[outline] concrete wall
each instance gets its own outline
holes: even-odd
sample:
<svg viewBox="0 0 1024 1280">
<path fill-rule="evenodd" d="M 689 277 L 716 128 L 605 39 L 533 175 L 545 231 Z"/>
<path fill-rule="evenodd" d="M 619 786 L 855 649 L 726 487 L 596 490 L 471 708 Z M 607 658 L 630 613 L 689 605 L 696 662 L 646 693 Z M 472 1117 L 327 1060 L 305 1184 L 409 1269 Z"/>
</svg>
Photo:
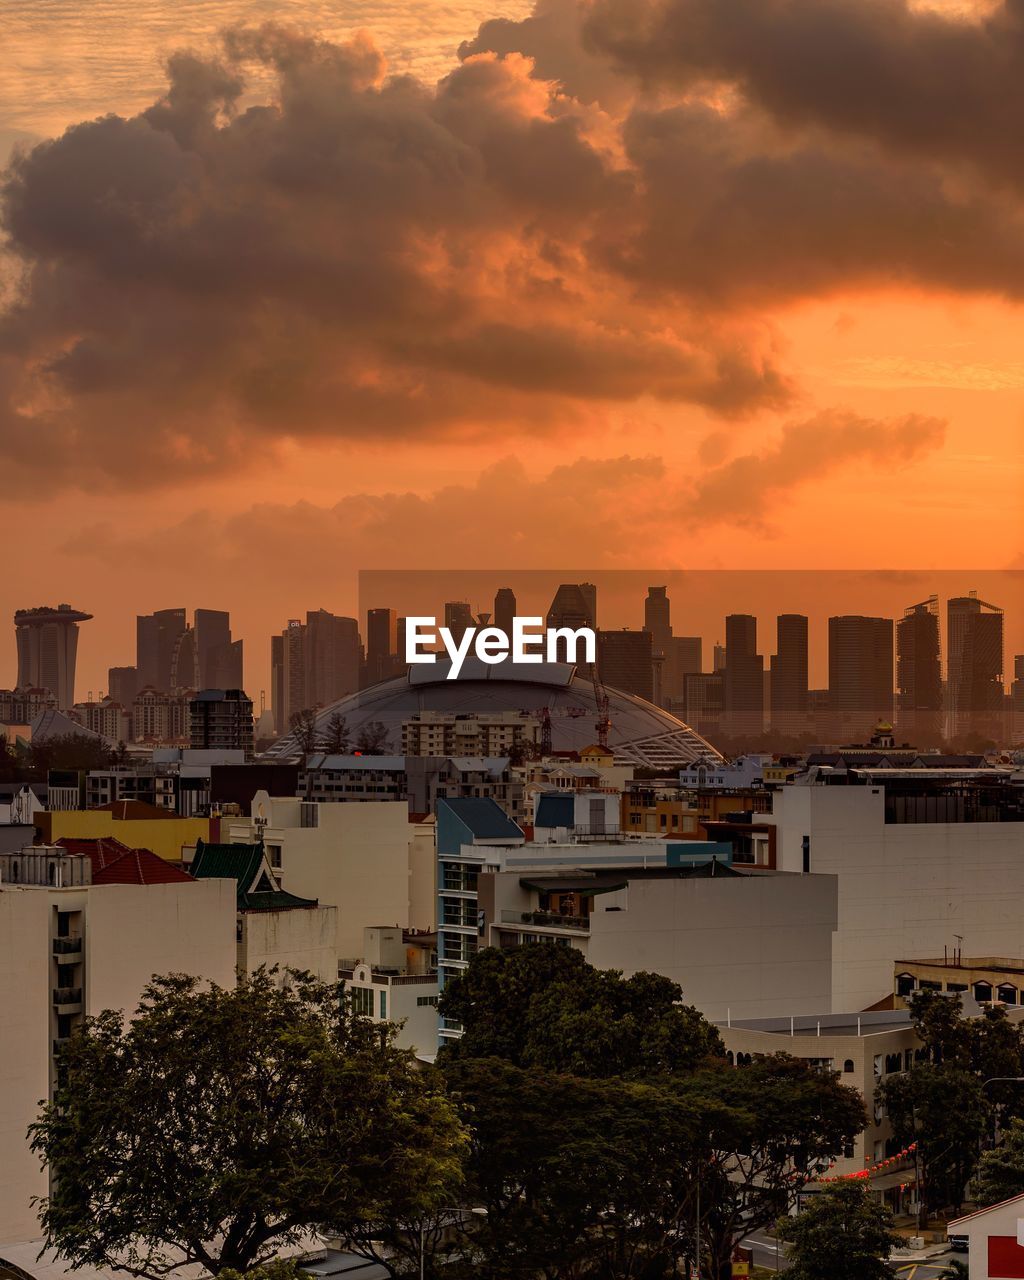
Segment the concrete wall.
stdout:
<svg viewBox="0 0 1024 1280">
<path fill-rule="evenodd" d="M 679 983 L 687 1000 L 712 1019 L 761 1017 L 830 1011 L 832 940 L 836 911 L 836 878 L 828 876 L 797 877 L 761 874 L 736 878 L 631 880 L 626 890 L 597 896 L 591 916 L 587 960 L 596 967 L 621 969 L 626 976 L 642 969 L 660 973 Z"/>
<path fill-rule="evenodd" d="M 245 973 L 251 973 L 262 965 L 309 971 L 322 980 L 334 984 L 337 980 L 337 909 L 333 906 L 321 906 L 313 909 L 295 909 L 286 911 L 245 913 L 240 916 L 242 937 L 239 946 L 239 965 Z"/>
<path fill-rule="evenodd" d="M 198 838 L 210 842 L 210 820 L 205 818 L 118 819 L 108 810 L 58 810 L 39 814 L 36 820 L 42 831 L 45 843 L 54 843 L 61 837 L 93 838 L 114 837 L 130 848 L 147 848 L 169 861 L 181 862 L 183 847 L 194 846 Z"/>
<path fill-rule="evenodd" d="M 257 816 L 261 804 L 270 821 L 264 832 L 265 843 L 281 847 L 281 866 L 277 869 L 284 890 L 337 908 L 337 956 L 353 959 L 361 955 L 364 927 L 383 924 L 409 927 L 409 838 L 408 807 L 404 801 L 353 803 L 323 803 L 318 806 L 318 826 L 300 827 L 300 801 L 270 799 L 261 791 L 253 800 L 253 815 Z M 228 839 L 236 841 L 251 841 L 254 830 L 252 822 L 230 822 Z"/>
<path fill-rule="evenodd" d="M 133 1013 L 142 990 L 153 974 L 188 973 L 231 987 L 235 979 L 236 887 L 232 881 L 214 880 L 193 884 L 89 886 L 65 889 L 33 888 L 0 888 L 0 1203 L 0 1242 L 36 1239 L 40 1233 L 30 1198 L 47 1193 L 47 1180 L 26 1142 L 26 1129 L 36 1117 L 40 1100 L 48 1096 L 51 1076 L 52 989 L 56 984 L 56 965 L 51 952 L 57 912 L 81 913 L 82 950 L 83 1012 L 92 1015 L 110 1007 Z"/>
<path fill-rule="evenodd" d="M 433 930 L 436 926 L 437 895 L 436 876 L 437 864 L 435 839 L 436 823 L 432 820 L 409 825 L 409 927 L 423 930 Z"/>
<path fill-rule="evenodd" d="M 839 878 L 838 926 L 833 955 L 832 1008 L 863 1009 L 891 992 L 894 960 L 941 955 L 959 933 L 964 954 L 1024 956 L 1024 823 L 885 824 L 882 787 L 791 786 L 774 793 L 774 812 L 762 820 L 778 826 L 777 861 L 782 870 L 801 871 L 803 836 L 810 836 L 810 870 Z"/>
</svg>

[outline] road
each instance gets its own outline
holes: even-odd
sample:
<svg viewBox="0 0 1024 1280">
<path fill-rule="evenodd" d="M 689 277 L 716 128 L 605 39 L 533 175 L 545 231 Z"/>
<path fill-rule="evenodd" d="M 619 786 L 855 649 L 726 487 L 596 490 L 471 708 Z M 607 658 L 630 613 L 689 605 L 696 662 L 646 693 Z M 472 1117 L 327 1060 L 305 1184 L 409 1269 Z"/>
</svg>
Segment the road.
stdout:
<svg viewBox="0 0 1024 1280">
<path fill-rule="evenodd" d="M 890 1266 L 898 1280 L 937 1280 L 954 1257 L 966 1261 L 966 1255 L 948 1250 L 943 1253 L 926 1261 L 892 1262 Z M 752 1250 L 755 1264 L 769 1270 L 785 1271 L 789 1264 L 784 1247 L 780 1246 L 777 1254 L 775 1238 L 760 1232 L 755 1232 L 745 1237 L 741 1243 Z"/>
</svg>

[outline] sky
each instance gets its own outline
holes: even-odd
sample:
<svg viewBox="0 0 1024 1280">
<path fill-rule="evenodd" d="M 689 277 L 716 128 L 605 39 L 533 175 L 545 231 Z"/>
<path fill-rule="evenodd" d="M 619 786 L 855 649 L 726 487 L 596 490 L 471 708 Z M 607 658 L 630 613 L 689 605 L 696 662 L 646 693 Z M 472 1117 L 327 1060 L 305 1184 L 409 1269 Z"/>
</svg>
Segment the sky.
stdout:
<svg viewBox="0 0 1024 1280">
<path fill-rule="evenodd" d="M 309 608 L 355 611 L 360 569 L 558 568 L 979 570 L 1024 567 L 1024 167 L 1018 142 L 1024 107 L 1024 6 L 1002 3 L 910 5 L 896 0 L 734 0 L 464 0 L 210 0 L 7 0 L 0 147 L 9 157 L 0 206 L 0 452 L 9 553 L 0 594 L 6 609 L 66 601 L 96 615 L 81 631 L 78 691 L 104 689 L 107 666 L 133 661 L 134 614 L 168 606 L 228 607 L 246 646 L 249 692 L 267 686 L 269 634 Z M 13 627 L 0 628 L 0 685 L 15 681 Z M 868 587 L 856 611 L 885 612 Z"/>
</svg>

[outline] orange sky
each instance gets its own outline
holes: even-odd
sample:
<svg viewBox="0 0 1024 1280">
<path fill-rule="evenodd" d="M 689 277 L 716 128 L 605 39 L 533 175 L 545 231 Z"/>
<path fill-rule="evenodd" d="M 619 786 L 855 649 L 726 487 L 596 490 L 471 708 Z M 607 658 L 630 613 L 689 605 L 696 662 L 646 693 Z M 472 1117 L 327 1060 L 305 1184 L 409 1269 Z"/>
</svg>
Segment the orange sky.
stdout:
<svg viewBox="0 0 1024 1280">
<path fill-rule="evenodd" d="M 862 22 L 860 94 L 886 108 L 875 113 L 840 78 L 780 71 L 805 6 L 761 0 L 752 47 L 716 29 L 703 0 L 545 0 L 532 26 L 486 27 L 459 71 L 454 47 L 488 16 L 522 19 L 524 3 L 272 5 L 278 17 L 342 42 L 358 27 L 419 83 L 395 90 L 365 37 L 346 51 L 285 36 L 236 36 L 226 53 L 212 44 L 218 27 L 264 19 L 271 7 L 239 0 L 193 5 L 204 59 L 177 63 L 173 93 L 161 103 L 160 61 L 174 45 L 170 5 L 67 5 L 15 0 L 14 75 L 0 123 L 21 149 L 7 203 L 7 314 L 0 323 L 0 440 L 9 546 L 3 593 L 7 609 L 66 600 L 97 615 L 82 633 L 79 692 L 104 688 L 106 665 L 133 660 L 134 613 L 172 605 L 229 607 L 247 644 L 249 690 L 266 687 L 268 634 L 308 608 L 354 611 L 359 568 L 451 566 L 950 569 L 1024 567 L 1024 380 L 1020 186 L 1013 146 L 992 142 L 990 87 L 1009 131 L 1019 95 L 1000 84 L 1000 50 L 1021 37 L 996 5 L 981 19 L 842 0 L 818 0 L 822 67 L 852 21 Z M 963 80 L 946 66 L 948 112 L 930 104 L 929 43 L 952 35 L 965 46 Z M 57 147 L 30 153 L 32 142 L 112 111 L 131 122 L 78 127 Z M 13 627 L 0 632 L 0 685 L 14 682 Z M 877 46 L 900 71 L 892 84 L 869 61 Z"/>
</svg>

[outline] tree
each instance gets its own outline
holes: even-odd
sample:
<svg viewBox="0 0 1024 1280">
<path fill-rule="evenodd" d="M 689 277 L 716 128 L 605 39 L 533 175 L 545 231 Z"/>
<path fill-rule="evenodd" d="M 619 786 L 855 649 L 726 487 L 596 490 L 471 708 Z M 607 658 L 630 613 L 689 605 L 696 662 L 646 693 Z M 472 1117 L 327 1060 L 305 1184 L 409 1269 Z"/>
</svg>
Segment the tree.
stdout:
<svg viewBox="0 0 1024 1280">
<path fill-rule="evenodd" d="M 33 740 L 29 748 L 29 765 L 33 776 L 39 780 L 44 780 L 51 769 L 61 769 L 85 772 L 94 769 L 108 768 L 112 761 L 112 753 L 105 740 L 87 734 L 73 732 Z"/>
<path fill-rule="evenodd" d="M 869 1189 L 857 1180 L 841 1180 L 814 1197 L 807 1208 L 793 1219 L 782 1219 L 779 1225 L 780 1236 L 790 1243 L 790 1267 L 786 1275 L 793 1280 L 890 1280 L 891 1274 L 884 1261 L 901 1238 L 893 1230 L 891 1216 L 887 1208 L 874 1202 Z"/>
<path fill-rule="evenodd" d="M 317 727 L 317 713 L 315 709 L 306 709 L 292 713 L 290 717 L 290 730 L 300 752 L 305 756 L 321 750 L 321 743 L 319 731 Z"/>
<path fill-rule="evenodd" d="M 446 985 L 440 1007 L 441 1016 L 462 1023 L 464 1036 L 445 1047 L 444 1054 L 466 1058 L 501 1058 L 519 1066 L 584 1077 L 640 1079 L 693 1068 L 710 1056 L 723 1054 L 720 1034 L 694 1007 L 683 1005 L 680 987 L 661 975 L 640 972 L 625 980 L 616 970 L 596 970 L 575 949 L 539 943 L 508 950 L 486 948 L 477 954 L 467 969 Z"/>
<path fill-rule="evenodd" d="M 379 755 L 386 754 L 390 749 L 390 740 L 386 726 L 379 719 L 362 724 L 358 732 L 356 746 L 358 752 L 364 755 Z"/>
<path fill-rule="evenodd" d="M 923 1192 L 922 1201 L 926 1209 L 937 1210 L 950 1205 L 958 1211 L 963 1202 L 965 1190 L 977 1160 L 980 1144 L 988 1126 L 989 1109 L 985 1101 L 978 1076 L 962 1067 L 923 1062 L 916 1065 L 910 1071 L 886 1076 L 878 1085 L 877 1098 L 886 1106 L 896 1139 L 905 1144 L 916 1141 L 922 1170 Z"/>
<path fill-rule="evenodd" d="M 244 1272 L 262 1265 L 312 1227 L 322 1226 L 344 1239 L 361 1236 L 366 1222 L 396 1220 L 449 1203 L 457 1188 L 465 1134 L 434 1073 L 417 1070 L 410 1054 L 393 1048 L 394 1028 L 354 1015 L 339 989 L 296 973 L 283 985 L 262 968 L 233 989 L 203 988 L 193 977 L 158 977 L 145 989 L 133 1022 L 110 1010 L 88 1020 L 62 1051 L 57 1089 L 31 1131 L 32 1146 L 49 1166 L 52 1191 L 41 1207 L 46 1244 L 73 1264 L 116 1269 L 157 1280 L 184 1264 L 197 1263 L 216 1276 L 228 1267 Z"/>
<path fill-rule="evenodd" d="M 1024 1193 L 1024 1121 L 1015 1117 L 1004 1132 L 1000 1144 L 983 1154 L 978 1163 L 974 1184 L 974 1194 L 979 1207 L 986 1207 Z"/>
<path fill-rule="evenodd" d="M 516 1066 L 496 1059 L 451 1059 L 446 1073 L 451 1092 L 465 1110 L 473 1131 L 466 1178 L 471 1196 L 487 1211 L 472 1237 L 476 1280 L 519 1280 L 526 1275 L 553 1280 L 614 1276 L 619 1280 L 666 1275 L 687 1243 L 694 1210 L 694 1168 L 702 1119 L 689 1100 L 680 1098 L 674 1088 L 611 1079 L 589 1080 Z"/>
<path fill-rule="evenodd" d="M 836 1073 L 824 1072 L 786 1054 L 756 1057 L 751 1064 L 734 1068 L 718 1063 L 672 1081 L 678 1095 L 704 1117 L 701 1160 L 695 1172 L 701 1184 L 702 1234 L 712 1277 L 728 1277 L 734 1246 L 749 1232 L 768 1225 L 793 1209 L 802 1188 L 844 1150 L 868 1121 L 862 1097 L 857 1091 L 840 1084 Z"/>
<path fill-rule="evenodd" d="M 350 748 L 350 737 L 345 716 L 341 713 L 336 711 L 329 716 L 320 739 L 320 746 L 323 751 L 329 754 L 346 754 Z"/>
</svg>

